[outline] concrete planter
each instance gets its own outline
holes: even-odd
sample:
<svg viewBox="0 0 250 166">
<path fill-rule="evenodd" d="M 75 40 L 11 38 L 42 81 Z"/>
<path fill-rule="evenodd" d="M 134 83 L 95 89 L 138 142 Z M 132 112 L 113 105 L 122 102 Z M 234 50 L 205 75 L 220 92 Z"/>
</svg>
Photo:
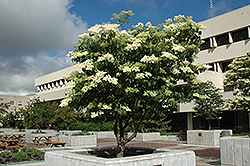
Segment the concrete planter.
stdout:
<svg viewBox="0 0 250 166">
<path fill-rule="evenodd" d="M 179 140 L 178 136 L 174 135 L 167 135 L 169 136 L 165 135 L 164 136 L 160 136 L 160 140 L 167 141 L 178 141 Z"/>
<path fill-rule="evenodd" d="M 57 165 L 64 166 L 74 165 L 93 166 L 133 166 L 137 165 L 146 166 L 146 165 L 151 166 L 184 166 L 182 165 L 189 166 L 194 166 L 196 165 L 195 158 L 195 152 L 191 151 L 171 150 L 171 151 L 164 149 L 157 149 L 161 151 L 162 152 L 157 153 L 144 155 L 134 156 L 119 158 L 103 158 L 90 155 L 86 155 L 80 154 L 78 153 L 83 153 L 88 151 L 91 149 L 82 149 L 84 150 L 62 151 L 56 151 L 46 152 L 45 157 L 44 165 L 47 166 L 59 166 Z"/>
<path fill-rule="evenodd" d="M 232 136 L 232 130 L 188 130 L 187 133 L 187 143 L 189 144 L 200 145 L 215 146 L 219 146 L 220 144 L 220 135 L 222 131 L 229 131 L 231 134 Z"/>
<path fill-rule="evenodd" d="M 70 136 L 60 135 L 58 136 L 59 142 L 67 142 L 66 147 L 96 147 L 97 143 L 96 135 L 92 135 L 76 136 Z"/>
<path fill-rule="evenodd" d="M 75 133 L 81 132 L 81 130 L 60 130 L 58 133 L 61 135 L 66 134 L 64 135 L 69 135 L 69 136 Z"/>
<path fill-rule="evenodd" d="M 221 161 L 221 165 L 230 165 L 245 166 L 249 166 L 250 164 L 250 138 L 231 137 L 224 137 L 220 139 L 220 151 Z"/>
<path fill-rule="evenodd" d="M 160 136 L 160 132 L 153 132 L 151 133 L 137 133 L 136 139 L 135 137 L 133 140 L 134 141 L 146 141 L 157 140 L 161 140 Z M 132 136 L 132 133 L 128 133 L 128 138 L 131 134 Z"/>
<path fill-rule="evenodd" d="M 102 138 L 115 138 L 114 132 L 112 131 L 91 131 L 88 133 L 91 133 L 95 135 L 96 135 L 97 139 Z"/>
</svg>

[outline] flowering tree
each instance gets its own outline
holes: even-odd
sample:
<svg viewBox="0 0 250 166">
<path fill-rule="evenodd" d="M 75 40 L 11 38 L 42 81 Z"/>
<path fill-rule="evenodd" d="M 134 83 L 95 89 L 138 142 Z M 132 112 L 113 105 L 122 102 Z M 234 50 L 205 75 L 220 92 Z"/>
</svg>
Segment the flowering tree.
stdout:
<svg viewBox="0 0 250 166">
<path fill-rule="evenodd" d="M 181 15 L 175 17 L 173 22 L 170 18 L 164 23 L 154 27 L 149 21 L 145 26 L 140 22 L 130 30 L 119 29 L 119 26 L 124 24 L 128 20 L 123 16 L 132 15 L 131 11 L 125 12 L 125 11 L 116 16 L 117 24 L 98 24 L 88 29 L 88 33 L 80 35 L 75 47 L 75 51 L 69 53 L 68 55 L 75 66 L 82 68 L 82 72 L 74 71 L 67 77 L 68 85 L 72 90 L 68 93 L 68 97 L 62 101 L 61 106 L 69 106 L 81 110 L 87 107 L 87 113 L 93 118 L 100 116 L 107 117 L 113 121 L 114 129 L 114 133 L 116 137 L 119 156 L 123 156 L 125 145 L 135 137 L 144 120 L 151 119 L 160 115 L 165 111 L 177 106 L 178 102 L 192 100 L 193 94 L 196 90 L 197 86 L 196 76 L 201 72 L 205 71 L 206 67 L 202 65 L 194 63 L 195 56 L 201 42 L 200 36 L 203 26 L 194 22 L 191 17 L 186 18 Z M 124 131 L 129 126 L 133 127 L 134 133 L 128 138 L 124 139 Z M 180 79 L 186 82 L 185 86 L 175 86 Z"/>
<path fill-rule="evenodd" d="M 211 130 L 211 124 L 212 120 L 219 119 L 220 119 L 219 115 L 221 114 L 221 110 L 224 105 L 224 100 L 222 99 L 223 95 L 219 93 L 219 89 L 215 87 L 215 86 L 212 81 L 207 81 L 201 85 L 201 89 L 198 90 L 198 93 L 195 93 L 194 96 L 194 100 L 193 100 L 195 105 L 194 108 L 197 112 L 195 115 L 195 117 L 200 117 L 206 120 L 208 120 L 207 121 L 209 125 L 209 130 Z"/>
<path fill-rule="evenodd" d="M 246 52 L 247 56 L 239 58 L 234 59 L 232 63 L 229 65 L 229 69 L 226 74 L 225 86 L 226 86 L 235 90 L 234 95 L 235 96 L 235 100 L 233 101 L 229 101 L 229 105 L 228 103 L 229 108 L 234 109 L 249 111 L 250 111 L 250 51 Z"/>
</svg>

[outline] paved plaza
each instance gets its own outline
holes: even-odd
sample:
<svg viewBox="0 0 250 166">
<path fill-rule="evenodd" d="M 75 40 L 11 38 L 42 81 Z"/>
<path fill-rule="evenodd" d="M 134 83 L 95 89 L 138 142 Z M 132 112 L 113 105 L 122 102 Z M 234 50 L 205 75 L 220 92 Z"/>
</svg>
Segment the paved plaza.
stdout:
<svg viewBox="0 0 250 166">
<path fill-rule="evenodd" d="M 211 165 L 216 166 L 220 166 L 220 149 L 218 146 L 214 147 L 216 146 L 189 145 L 184 141 L 168 141 L 156 140 L 154 141 L 140 142 L 134 141 L 130 142 L 127 146 L 147 147 L 154 148 L 161 148 L 177 150 L 185 150 L 189 151 L 191 150 L 195 152 L 196 156 L 196 165 L 199 166 L 206 166 Z M 106 147 L 115 146 L 116 144 L 115 139 L 98 139 L 97 142 L 97 146 L 100 147 Z M 42 166 L 44 165 L 43 161 L 38 163 L 34 163 L 18 165 L 16 166 Z M 44 147 L 44 145 L 36 146 L 38 145 L 31 144 L 27 144 L 27 145 L 35 147 L 42 148 Z"/>
</svg>

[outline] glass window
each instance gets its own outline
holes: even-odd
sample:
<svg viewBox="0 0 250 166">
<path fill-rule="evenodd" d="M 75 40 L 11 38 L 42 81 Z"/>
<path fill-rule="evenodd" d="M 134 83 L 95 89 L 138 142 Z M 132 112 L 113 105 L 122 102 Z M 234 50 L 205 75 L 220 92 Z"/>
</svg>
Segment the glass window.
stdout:
<svg viewBox="0 0 250 166">
<path fill-rule="evenodd" d="M 23 102 L 22 101 L 18 101 L 18 106 L 23 106 Z"/>
<path fill-rule="evenodd" d="M 217 41 L 216 39 L 217 42 L 218 47 L 219 46 L 227 44 L 229 44 L 229 37 L 228 33 L 226 34 L 224 34 L 216 37 Z"/>
<path fill-rule="evenodd" d="M 245 29 L 239 30 L 232 33 L 233 41 L 235 42 L 240 41 L 246 39 L 248 39 L 248 30 L 246 27 Z"/>
<path fill-rule="evenodd" d="M 10 106 L 14 106 L 15 102 L 14 101 L 10 101 Z"/>
<path fill-rule="evenodd" d="M 233 61 L 225 61 L 227 62 L 222 62 L 222 71 L 223 73 L 227 71 L 228 69 L 229 71 L 228 65 Z"/>
<path fill-rule="evenodd" d="M 203 39 L 204 42 L 201 44 L 200 50 L 203 50 L 211 48 L 210 47 L 210 39 L 209 38 L 207 39 Z"/>
</svg>

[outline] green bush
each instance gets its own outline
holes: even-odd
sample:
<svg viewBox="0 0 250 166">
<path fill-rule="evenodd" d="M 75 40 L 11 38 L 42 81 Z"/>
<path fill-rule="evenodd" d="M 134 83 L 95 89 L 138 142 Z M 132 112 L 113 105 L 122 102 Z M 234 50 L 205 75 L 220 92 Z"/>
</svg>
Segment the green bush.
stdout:
<svg viewBox="0 0 250 166">
<path fill-rule="evenodd" d="M 77 136 L 88 135 L 92 135 L 90 133 L 82 131 L 83 132 L 80 132 L 72 134 L 72 136 Z"/>
<path fill-rule="evenodd" d="M 17 157 L 19 162 L 24 161 L 26 161 L 28 156 L 29 155 L 25 152 L 19 151 L 21 152 L 15 153 L 13 153 L 12 157 Z"/>
<path fill-rule="evenodd" d="M 21 149 L 21 153 L 22 152 L 28 153 L 27 152 L 31 153 L 32 156 L 33 154 L 41 152 L 39 149 L 30 147 L 24 147 Z"/>
</svg>

